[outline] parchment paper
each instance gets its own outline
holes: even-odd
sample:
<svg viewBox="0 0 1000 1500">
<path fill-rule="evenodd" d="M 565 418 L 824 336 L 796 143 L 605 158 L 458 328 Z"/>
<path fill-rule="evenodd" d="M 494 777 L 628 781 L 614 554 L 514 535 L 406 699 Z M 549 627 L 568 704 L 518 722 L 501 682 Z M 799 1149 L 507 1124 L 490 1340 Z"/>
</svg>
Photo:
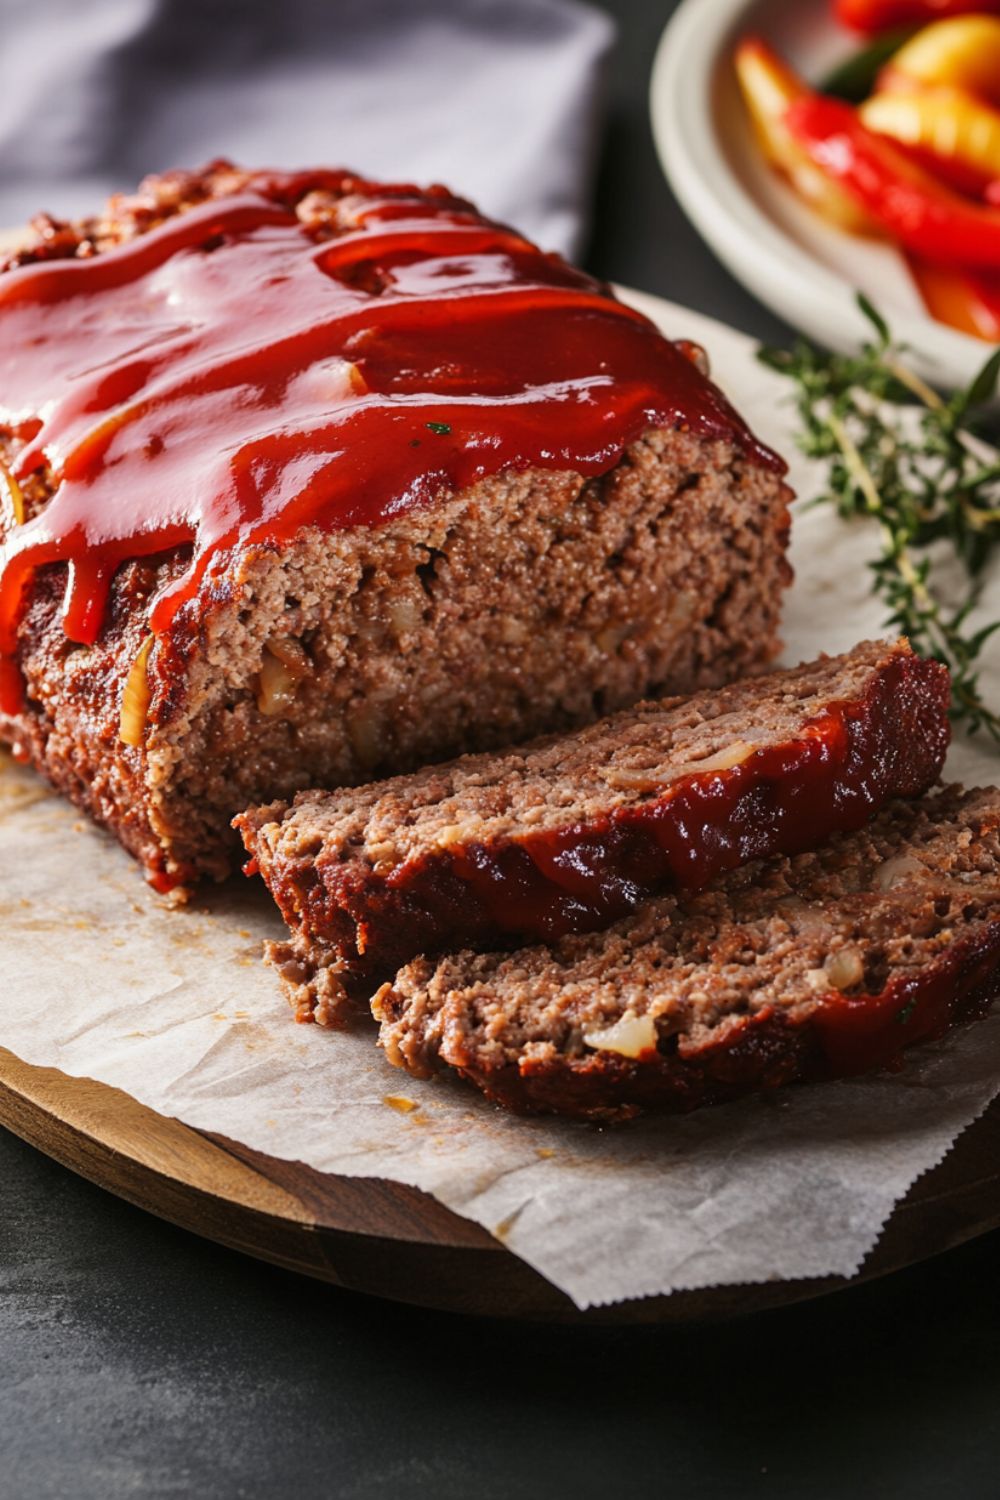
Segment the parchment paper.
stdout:
<svg viewBox="0 0 1000 1500">
<path fill-rule="evenodd" d="M 612 1130 L 505 1116 L 457 1082 L 420 1083 L 388 1066 L 367 1030 L 345 1035 L 292 1025 L 273 973 L 259 961 L 261 938 L 278 934 L 281 925 L 259 883 L 235 881 L 186 910 L 172 910 L 148 889 L 128 856 L 27 771 L 8 762 L 0 778 L 0 1042 L 26 1061 L 114 1084 L 159 1111 L 268 1153 L 344 1174 L 392 1178 L 418 1186 L 491 1231 L 582 1306 L 714 1284 L 854 1273 L 872 1246 L 894 1204 L 922 1172 L 936 1163 L 1000 1089 L 1000 1014 L 915 1054 L 905 1072 L 788 1091 L 677 1119 L 641 1121 Z M 799 511 L 793 552 L 798 578 L 786 614 L 787 659 L 800 660 L 880 632 L 880 608 L 869 598 L 864 535 L 819 511 Z M 649 299 L 634 298 L 672 333 L 700 339 L 711 352 L 716 373 L 763 437 L 791 455 L 783 383 L 754 363 L 749 341 L 698 316 Z M 970 783 L 995 779 L 1000 764 L 987 747 L 958 744 L 947 770 Z M 797 462 L 793 477 L 803 495 L 811 493 L 809 476 Z M 1000 696 L 1000 673 L 994 656 L 988 689 Z"/>
</svg>

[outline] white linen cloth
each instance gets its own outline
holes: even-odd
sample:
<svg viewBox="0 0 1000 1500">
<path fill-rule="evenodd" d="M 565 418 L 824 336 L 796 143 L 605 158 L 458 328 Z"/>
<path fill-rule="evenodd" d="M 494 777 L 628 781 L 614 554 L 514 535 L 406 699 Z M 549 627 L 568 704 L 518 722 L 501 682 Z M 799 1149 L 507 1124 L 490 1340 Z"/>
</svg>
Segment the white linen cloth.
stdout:
<svg viewBox="0 0 1000 1500">
<path fill-rule="evenodd" d="M 110 191 L 133 188 L 146 173 L 227 156 L 242 164 L 285 167 L 333 164 L 389 180 L 441 181 L 550 248 L 571 254 L 580 247 L 600 117 L 601 73 L 614 33 L 608 17 L 570 0 L 172 0 L 4 0 L 0 105 L 0 226 L 17 226 L 42 208 L 62 218 L 92 211 Z"/>
</svg>

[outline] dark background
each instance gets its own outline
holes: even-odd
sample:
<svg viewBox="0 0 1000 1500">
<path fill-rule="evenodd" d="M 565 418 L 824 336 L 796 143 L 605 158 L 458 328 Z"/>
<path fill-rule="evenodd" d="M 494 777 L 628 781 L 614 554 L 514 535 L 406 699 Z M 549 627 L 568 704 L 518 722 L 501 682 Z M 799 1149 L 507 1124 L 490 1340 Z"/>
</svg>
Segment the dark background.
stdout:
<svg viewBox="0 0 1000 1500">
<path fill-rule="evenodd" d="M 994 1234 L 909 1272 L 813 1304 L 717 1326 L 640 1331 L 507 1326 L 383 1305 L 305 1281 L 214 1247 L 119 1203 L 0 1132 L 0 1495 L 5 1500 L 115 1500 L 122 1496 L 374 1497 L 497 1500 L 668 1495 L 673 1500 L 840 1497 L 993 1497 L 1000 1494 L 1000 1303 Z M 672 4 L 608 0 L 621 26 L 589 267 L 603 276 L 666 295 L 766 338 L 781 337 L 782 327 L 731 280 L 686 225 L 659 172 L 649 132 L 646 95 L 652 52 Z"/>
</svg>

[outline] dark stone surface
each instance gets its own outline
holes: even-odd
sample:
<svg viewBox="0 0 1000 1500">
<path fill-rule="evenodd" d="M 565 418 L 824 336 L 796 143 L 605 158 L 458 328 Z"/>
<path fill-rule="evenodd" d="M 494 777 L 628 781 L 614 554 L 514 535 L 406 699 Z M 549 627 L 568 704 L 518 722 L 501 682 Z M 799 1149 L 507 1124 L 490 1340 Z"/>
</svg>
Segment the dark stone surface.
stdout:
<svg viewBox="0 0 1000 1500">
<path fill-rule="evenodd" d="M 612 1330 L 508 1326 L 394 1307 L 307 1282 L 198 1240 L 103 1194 L 9 1136 L 1 1136 L 3 1215 L 0 1246 L 0 1492 L 6 1500 L 114 1500 L 126 1496 L 258 1497 L 468 1500 L 608 1500 L 609 1496 L 791 1500 L 995 1496 L 1000 1448 L 997 1235 L 885 1281 L 809 1305 L 711 1328 Z"/>
<path fill-rule="evenodd" d="M 1000 1487 L 1000 1294 L 995 1270 L 996 1234 L 890 1280 L 782 1312 L 709 1328 L 629 1331 L 510 1327 L 406 1310 L 337 1292 L 218 1249 L 104 1195 L 9 1136 L 0 1135 L 0 1494 L 4 1500 L 117 1500 L 120 1496 L 289 1497 L 497 1500 L 669 1495 L 672 1500 L 793 1500 L 996 1496 Z M 719 267 L 684 222 L 659 175 L 648 127 L 647 80 L 652 53 L 670 4 L 609 3 L 622 25 L 590 266 L 605 276 L 672 296 L 767 338 L 781 330 Z"/>
<path fill-rule="evenodd" d="M 790 331 L 732 278 L 692 229 L 663 178 L 653 142 L 649 112 L 649 76 L 654 55 L 667 19 L 677 7 L 677 0 L 605 0 L 601 7 L 618 19 L 619 39 L 611 70 L 607 125 L 598 181 L 588 268 L 610 280 L 662 295 L 716 317 L 761 339 L 783 341 Z"/>
</svg>

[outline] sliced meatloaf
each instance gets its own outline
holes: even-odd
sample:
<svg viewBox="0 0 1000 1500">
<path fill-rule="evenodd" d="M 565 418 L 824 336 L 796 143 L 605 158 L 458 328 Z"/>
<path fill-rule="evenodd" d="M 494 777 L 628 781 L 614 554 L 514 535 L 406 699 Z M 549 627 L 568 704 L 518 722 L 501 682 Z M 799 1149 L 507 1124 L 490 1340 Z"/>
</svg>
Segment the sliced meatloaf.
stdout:
<svg viewBox="0 0 1000 1500">
<path fill-rule="evenodd" d="M 865 642 L 847 654 L 686 697 L 646 702 L 589 727 L 501 753 L 472 756 L 357 789 L 303 792 L 293 801 L 254 809 L 235 819 L 249 850 L 292 931 L 291 941 L 269 947 L 299 1018 L 335 1024 L 344 996 L 364 996 L 411 958 L 449 948 L 505 946 L 605 927 L 664 885 L 692 887 L 752 857 L 813 847 L 839 828 L 857 828 L 890 797 L 919 794 L 938 778 L 948 742 L 948 673 L 901 642 Z"/>
<path fill-rule="evenodd" d="M 697 893 L 656 898 L 604 933 L 572 937 L 516 953 L 415 959 L 372 1002 L 388 1059 L 420 1076 L 451 1068 L 505 1106 L 596 1119 L 624 1118 L 646 1108 L 685 1110 L 756 1089 L 850 1073 L 894 1063 L 906 1047 L 936 1035 L 993 998 L 1000 983 L 1000 791 L 950 788 L 923 801 L 892 803 L 862 830 L 835 836 L 823 849 L 745 865 Z"/>
<path fill-rule="evenodd" d="M 790 500 L 780 461 L 757 443 L 686 346 L 671 343 L 598 284 L 438 188 L 373 185 L 342 172 L 246 173 L 222 163 L 196 174 L 168 173 L 83 225 L 37 221 L 33 239 L 0 276 L 0 737 L 118 836 L 162 889 L 226 873 L 239 846 L 229 822 L 243 807 L 315 784 L 344 785 L 583 723 L 635 701 L 654 687 L 684 692 L 763 667 L 776 652 Z"/>
</svg>

